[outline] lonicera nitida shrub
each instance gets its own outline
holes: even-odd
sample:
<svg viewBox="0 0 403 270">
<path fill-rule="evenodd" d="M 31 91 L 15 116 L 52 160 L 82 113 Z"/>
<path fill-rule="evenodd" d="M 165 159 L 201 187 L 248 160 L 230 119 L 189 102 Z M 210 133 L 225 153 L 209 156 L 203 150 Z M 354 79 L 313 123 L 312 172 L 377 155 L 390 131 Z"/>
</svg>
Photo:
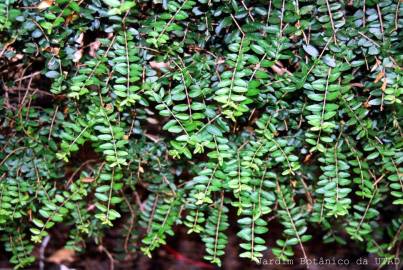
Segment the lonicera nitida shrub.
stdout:
<svg viewBox="0 0 403 270">
<path fill-rule="evenodd" d="M 35 262 L 32 251 L 60 223 L 69 228 L 67 247 L 83 253 L 87 239 L 100 243 L 109 227 L 120 226 L 126 252 L 142 252 L 149 256 L 169 239 L 174 239 L 176 226 L 184 226 L 204 242 L 206 260 L 219 266 L 225 252 L 230 224 L 237 227 L 242 257 L 256 262 L 270 252 L 280 259 L 293 258 L 295 251 L 309 257 L 304 246 L 308 245 L 314 231 L 321 231 L 323 245 L 333 242 L 342 245 L 353 242 L 364 251 L 386 258 L 394 257 L 402 240 L 403 171 L 401 94 L 403 83 L 401 44 L 402 38 L 403 4 L 390 0 L 342 1 L 272 0 L 264 1 L 174 0 L 135 1 L 101 0 L 0 0 L 1 107 L 0 150 L 0 240 L 12 263 L 19 269 Z M 278 234 L 270 232 L 274 222 L 283 228 Z M 268 238 L 276 240 L 274 245 L 268 245 Z"/>
</svg>

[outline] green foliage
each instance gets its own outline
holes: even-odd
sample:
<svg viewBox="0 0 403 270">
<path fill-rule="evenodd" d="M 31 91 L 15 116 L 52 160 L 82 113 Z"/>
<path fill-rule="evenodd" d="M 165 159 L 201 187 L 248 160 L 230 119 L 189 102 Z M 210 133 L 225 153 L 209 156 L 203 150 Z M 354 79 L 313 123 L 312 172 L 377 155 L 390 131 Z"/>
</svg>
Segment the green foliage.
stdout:
<svg viewBox="0 0 403 270">
<path fill-rule="evenodd" d="M 239 256 L 255 262 L 272 254 L 282 260 L 293 258 L 295 251 L 302 252 L 304 257 L 310 256 L 304 245 L 312 238 L 323 234 L 323 244 L 332 242 L 338 245 L 350 243 L 379 257 L 392 258 L 397 254 L 402 240 L 403 169 L 402 132 L 401 128 L 403 79 L 401 46 L 403 17 L 403 4 L 393 0 L 339 1 L 328 0 L 310 1 L 222 1 L 216 0 L 122 1 L 112 0 L 68 1 L 0 0 L 0 240 L 11 263 L 17 268 L 25 268 L 34 263 L 33 250 L 61 224 L 69 231 L 66 247 L 84 253 L 88 240 L 100 244 L 110 228 L 115 226 L 120 233 L 116 252 L 132 253 L 141 252 L 151 257 L 154 251 L 175 237 L 177 225 L 182 224 L 205 244 L 205 260 L 221 267 L 230 233 L 235 229 L 241 250 Z"/>
<path fill-rule="evenodd" d="M 249 111 L 249 108 L 245 105 L 251 102 L 245 95 L 248 91 L 248 82 L 246 76 L 252 71 L 245 69 L 246 60 L 243 60 L 247 57 L 243 54 L 248 51 L 248 44 L 243 35 L 242 38 L 233 37 L 237 40 L 228 46 L 229 53 L 225 55 L 226 63 L 233 71 L 226 71 L 221 74 L 221 81 L 218 83 L 214 98 L 217 102 L 222 103 L 223 110 L 223 114 L 234 121 L 236 117 L 240 116 L 245 112 Z"/>
<path fill-rule="evenodd" d="M 151 257 L 151 251 L 160 246 L 166 244 L 166 240 L 167 235 L 173 235 L 174 233 L 172 229 L 173 224 L 177 221 L 181 204 L 181 194 L 177 194 L 177 196 L 168 198 L 160 198 L 157 196 L 151 196 L 149 199 L 153 200 L 152 204 L 146 205 L 144 214 L 141 219 L 147 224 L 147 235 L 142 241 L 144 245 L 141 249 L 145 254 Z"/>
<path fill-rule="evenodd" d="M 285 236 L 285 240 L 278 239 L 276 243 L 280 248 L 273 248 L 273 254 L 277 256 L 280 260 L 286 260 L 289 256 L 293 256 L 294 254 L 291 247 L 295 245 L 299 245 L 302 251 L 304 259 L 308 259 L 304 248 L 303 243 L 310 240 L 312 238 L 311 235 L 304 234 L 307 230 L 306 221 L 306 209 L 302 209 L 302 207 L 296 205 L 291 196 L 292 192 L 283 186 L 278 185 L 277 189 L 279 200 L 278 202 L 281 210 L 278 211 L 279 217 L 284 227 L 283 235 Z"/>
<path fill-rule="evenodd" d="M 228 220 L 228 208 L 224 204 L 224 199 L 222 195 L 221 198 L 215 202 L 215 207 L 211 208 L 205 225 L 205 229 L 201 235 L 201 240 L 205 243 L 206 249 L 206 256 L 203 257 L 212 263 L 216 264 L 221 267 L 221 257 L 225 254 L 224 250 L 228 241 L 228 237 L 226 236 L 225 231 L 229 227 Z"/>
<path fill-rule="evenodd" d="M 31 264 L 35 262 L 35 257 L 31 255 L 33 250 L 34 246 L 27 238 L 26 234 L 21 233 L 19 228 L 16 228 L 16 230 L 11 230 L 3 235 L 2 239 L 5 243 L 5 250 L 11 253 L 10 262 L 13 263 L 16 269 L 23 269 L 27 265 Z"/>
</svg>

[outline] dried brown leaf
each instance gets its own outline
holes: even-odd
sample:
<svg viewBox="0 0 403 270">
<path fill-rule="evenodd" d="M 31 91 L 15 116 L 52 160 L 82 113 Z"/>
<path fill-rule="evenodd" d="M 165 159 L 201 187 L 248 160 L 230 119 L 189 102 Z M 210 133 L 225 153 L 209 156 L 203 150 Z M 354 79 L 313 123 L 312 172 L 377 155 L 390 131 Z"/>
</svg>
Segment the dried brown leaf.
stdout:
<svg viewBox="0 0 403 270">
<path fill-rule="evenodd" d="M 81 179 L 81 182 L 87 183 L 91 183 L 95 181 L 95 178 L 89 177 L 85 177 Z"/>
<path fill-rule="evenodd" d="M 375 80 L 373 81 L 376 83 L 380 81 L 384 76 L 385 74 L 383 70 L 382 71 L 378 73 Z"/>
<path fill-rule="evenodd" d="M 48 262 L 51 262 L 56 264 L 60 264 L 63 262 L 72 262 L 74 261 L 75 251 L 73 250 L 63 248 L 58 250 L 49 257 L 47 259 Z"/>
<path fill-rule="evenodd" d="M 37 9 L 43 10 L 48 8 L 53 5 L 53 0 L 44 0 L 42 1 L 38 4 Z"/>
<path fill-rule="evenodd" d="M 76 51 L 73 56 L 73 61 L 74 63 L 78 63 L 82 57 L 83 55 L 83 51 L 84 50 L 80 49 Z"/>
<path fill-rule="evenodd" d="M 169 68 L 169 63 L 162 62 L 158 62 L 152 61 L 148 64 L 150 64 L 151 68 L 160 69 L 165 68 Z"/>
<path fill-rule="evenodd" d="M 99 48 L 101 44 L 99 40 L 95 40 L 95 41 L 89 44 L 89 55 L 93 57 L 96 57 L 96 53 Z"/>
<path fill-rule="evenodd" d="M 79 43 L 81 47 L 83 44 L 84 33 L 81 33 L 75 41 L 78 45 Z"/>
</svg>

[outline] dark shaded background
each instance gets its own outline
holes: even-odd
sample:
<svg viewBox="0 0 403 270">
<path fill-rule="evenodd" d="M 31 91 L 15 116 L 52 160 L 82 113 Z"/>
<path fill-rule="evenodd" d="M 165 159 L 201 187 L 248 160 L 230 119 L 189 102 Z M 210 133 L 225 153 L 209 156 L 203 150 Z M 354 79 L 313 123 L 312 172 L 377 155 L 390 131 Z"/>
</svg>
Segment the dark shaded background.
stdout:
<svg viewBox="0 0 403 270">
<path fill-rule="evenodd" d="M 126 256 L 119 252 L 119 231 L 118 227 L 110 229 L 105 236 L 103 245 L 114 258 L 113 269 L 129 269 L 152 270 L 156 269 L 171 270 L 197 270 L 220 269 L 204 261 L 204 246 L 198 236 L 188 235 L 184 226 L 177 226 L 175 236 L 167 238 L 167 245 L 155 250 L 151 259 L 138 252 L 134 252 Z M 305 244 L 305 249 L 309 258 L 318 260 L 322 258 L 349 259 L 350 265 L 309 265 L 310 270 L 332 270 L 338 269 L 343 270 L 402 269 L 402 265 L 388 265 L 381 268 L 375 262 L 375 256 L 364 252 L 362 248 L 351 242 L 345 245 L 333 244 L 322 244 L 321 235 L 313 233 L 313 239 Z M 294 248 L 295 253 L 294 264 L 290 265 L 284 264 L 278 265 L 274 264 L 258 265 L 246 259 L 239 258 L 238 255 L 241 251 L 239 247 L 239 240 L 236 236 L 237 227 L 230 227 L 227 232 L 229 237 L 229 241 L 225 255 L 222 259 L 223 264 L 221 270 L 247 270 L 268 269 L 273 270 L 306 269 L 306 265 L 299 265 L 299 258 L 303 256 L 298 246 Z M 85 253 L 76 255 L 73 262 L 64 262 L 68 268 L 91 270 L 111 270 L 111 259 L 94 243 L 88 242 Z M 45 257 L 48 257 L 65 246 L 68 228 L 58 224 L 50 233 L 51 238 L 45 250 Z M 274 237 L 281 228 L 278 224 L 273 224 L 266 238 L 269 250 L 264 253 L 264 258 L 268 261 L 274 258 L 270 251 L 270 247 L 274 246 L 275 239 L 271 239 L 270 234 Z M 13 269 L 8 262 L 8 253 L 0 249 L 0 270 Z M 61 269 L 61 265 L 45 262 L 45 269 L 53 270 Z M 359 265 L 355 263 L 358 258 L 367 259 L 369 265 Z M 38 262 L 37 264 L 25 269 L 40 269 Z M 33 252 L 39 259 L 39 246 Z"/>
</svg>

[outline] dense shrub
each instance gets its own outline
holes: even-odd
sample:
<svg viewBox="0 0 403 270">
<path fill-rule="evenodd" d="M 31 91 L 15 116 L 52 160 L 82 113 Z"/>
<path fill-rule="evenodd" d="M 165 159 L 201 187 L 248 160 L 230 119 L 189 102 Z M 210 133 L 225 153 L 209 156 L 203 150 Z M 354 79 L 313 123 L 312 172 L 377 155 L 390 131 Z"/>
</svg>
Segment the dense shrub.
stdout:
<svg viewBox="0 0 403 270">
<path fill-rule="evenodd" d="M 228 237 L 226 231 L 230 224 L 237 226 L 242 258 L 257 261 L 270 251 L 280 259 L 293 258 L 295 249 L 307 256 L 304 247 L 315 229 L 324 233 L 322 243 L 355 241 L 364 251 L 388 258 L 394 257 L 403 238 L 401 205 L 403 204 L 401 107 L 402 77 L 401 33 L 403 5 L 391 0 L 341 1 L 326 0 L 310 1 L 280 1 L 156 0 L 152 1 L 84 0 L 0 0 L 1 107 L 0 152 L 0 236 L 12 263 L 21 268 L 34 262 L 33 250 L 60 222 L 69 228 L 68 248 L 83 251 L 85 241 L 101 242 L 108 227 L 121 226 L 126 252 L 142 252 L 150 256 L 154 250 L 174 237 L 174 226 L 181 224 L 205 242 L 205 260 L 220 265 Z M 278 235 L 270 232 L 272 223 L 279 223 L 284 228 Z M 267 238 L 278 239 L 273 247 L 267 244 Z"/>
</svg>

